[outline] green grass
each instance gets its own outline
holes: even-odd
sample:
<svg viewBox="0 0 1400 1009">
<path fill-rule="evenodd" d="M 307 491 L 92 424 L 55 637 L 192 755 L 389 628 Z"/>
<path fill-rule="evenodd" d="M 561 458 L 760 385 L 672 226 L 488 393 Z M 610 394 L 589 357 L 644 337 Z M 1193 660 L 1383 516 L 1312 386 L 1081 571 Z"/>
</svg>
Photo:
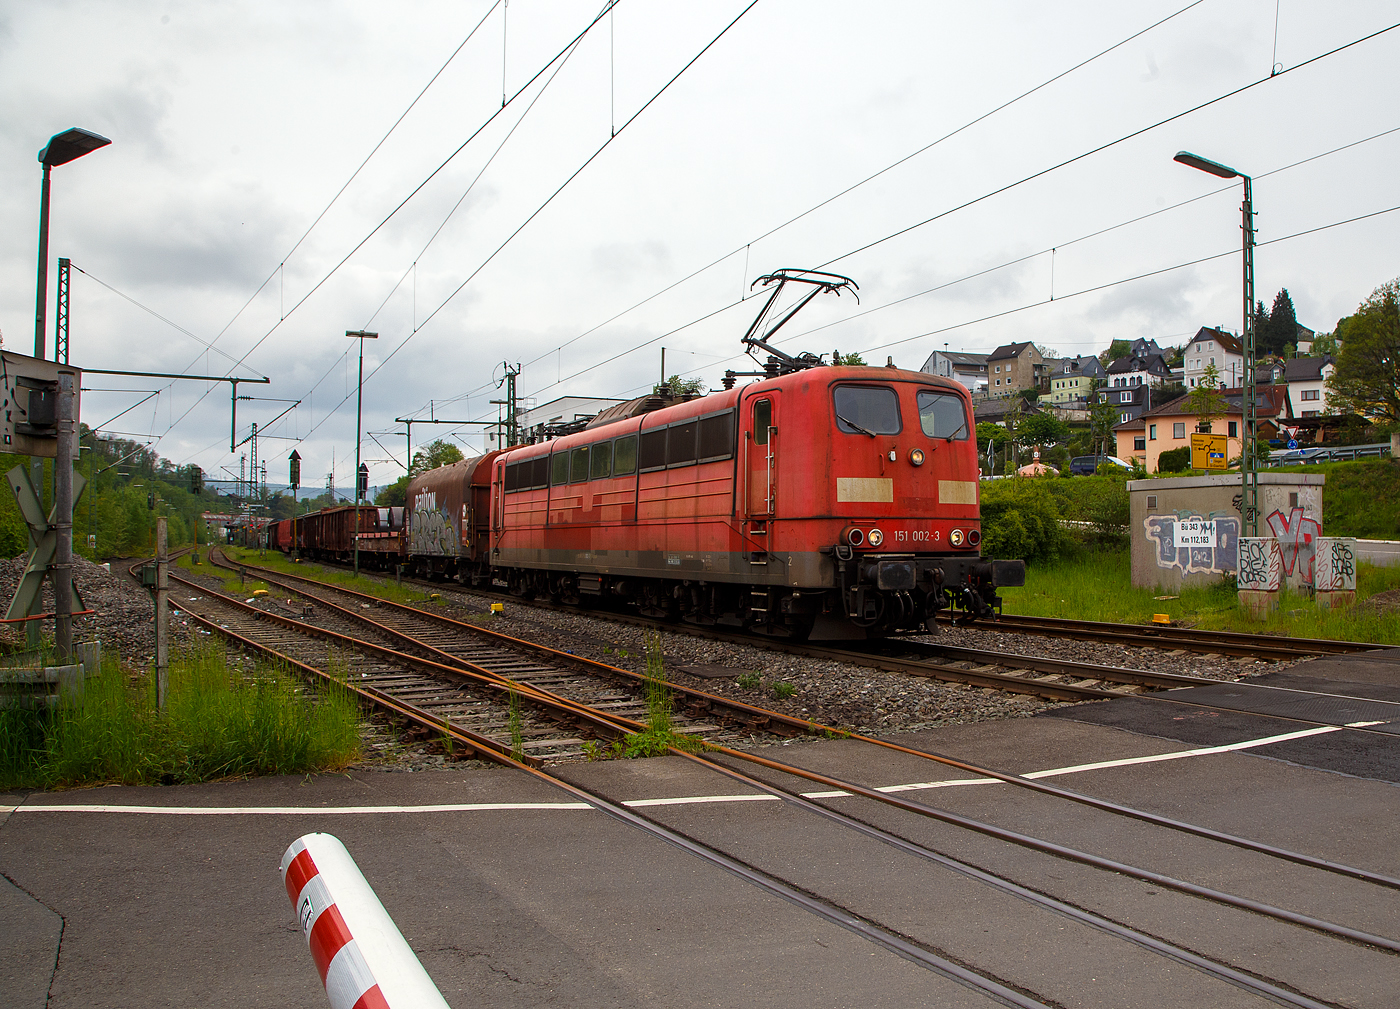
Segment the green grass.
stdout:
<svg viewBox="0 0 1400 1009">
<path fill-rule="evenodd" d="M 270 550 L 261 555 L 257 549 L 225 547 L 223 552 L 230 562 L 264 567 L 271 570 L 304 577 L 330 585 L 348 588 L 407 605 L 416 605 L 429 601 L 428 593 L 419 589 L 400 585 L 389 579 L 371 578 L 364 575 L 356 576 L 353 571 L 336 567 L 327 567 L 311 562 L 294 563 L 279 552 Z M 200 571 L 222 572 L 218 576 L 228 578 L 229 572 L 212 566 L 207 561 Z M 236 582 L 237 574 L 233 571 L 232 576 Z"/>
<path fill-rule="evenodd" d="M 1371 613 L 1353 606 L 1323 611 L 1311 599 L 1285 593 L 1278 610 L 1262 621 L 1255 621 L 1240 610 L 1233 585 L 1224 581 L 1200 587 L 1183 587 L 1176 599 L 1158 600 L 1153 597 L 1168 594 L 1160 588 L 1138 588 L 1131 585 L 1129 555 L 1126 549 L 1082 549 L 1055 562 L 1028 566 L 1026 587 L 1002 590 L 1004 613 L 1132 623 L 1150 623 L 1154 613 L 1166 613 L 1175 621 L 1185 622 L 1209 630 L 1234 630 L 1385 643 L 1400 643 L 1400 613 Z M 1382 591 L 1400 588 L 1400 569 L 1362 563 L 1358 567 L 1358 602 Z"/>
<path fill-rule="evenodd" d="M 112 661 L 86 683 L 82 698 L 45 712 L 0 709 L 0 788 L 52 788 L 114 783 L 138 785 L 187 783 L 258 775 L 302 773 L 343 768 L 360 756 L 359 713 L 353 694 L 332 684 L 321 685 L 318 699 L 309 698 L 292 675 L 270 664 L 242 670 L 229 666 L 223 649 L 212 643 L 177 657 L 170 667 L 167 710 L 156 711 L 153 675 L 129 676 Z"/>
<path fill-rule="evenodd" d="M 693 737 L 675 732 L 672 727 L 673 697 L 665 674 L 662 638 L 660 632 L 648 631 L 644 633 L 645 659 L 645 692 L 648 705 L 648 724 L 644 731 L 619 738 L 613 742 L 614 756 L 633 758 L 665 755 L 672 747 L 693 752 L 702 748 L 704 742 Z"/>
</svg>

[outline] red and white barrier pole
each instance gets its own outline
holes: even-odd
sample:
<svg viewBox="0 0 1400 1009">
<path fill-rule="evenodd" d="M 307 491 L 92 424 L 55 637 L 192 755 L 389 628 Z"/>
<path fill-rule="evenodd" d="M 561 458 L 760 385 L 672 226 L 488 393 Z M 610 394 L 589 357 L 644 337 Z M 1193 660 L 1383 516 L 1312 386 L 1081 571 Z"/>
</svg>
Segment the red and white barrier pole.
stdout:
<svg viewBox="0 0 1400 1009">
<path fill-rule="evenodd" d="M 447 1004 L 339 839 L 326 833 L 312 833 L 295 840 L 282 856 L 281 875 L 333 1009 L 448 1009 Z"/>
</svg>

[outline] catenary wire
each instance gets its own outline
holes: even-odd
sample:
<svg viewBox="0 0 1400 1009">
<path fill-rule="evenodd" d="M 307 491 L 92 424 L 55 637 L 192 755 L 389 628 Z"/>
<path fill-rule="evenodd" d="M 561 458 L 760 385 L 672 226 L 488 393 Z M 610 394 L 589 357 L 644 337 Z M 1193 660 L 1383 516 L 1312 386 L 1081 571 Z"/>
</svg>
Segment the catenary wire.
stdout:
<svg viewBox="0 0 1400 1009">
<path fill-rule="evenodd" d="M 372 379 L 434 317 L 448 304 L 575 179 L 619 137 L 691 67 L 738 23 L 760 0 L 752 0 L 748 5 L 657 91 L 575 170 L 481 263 L 411 332 L 376 366 L 366 380 Z M 303 437 L 309 437 L 319 425 L 335 413 L 333 409 Z M 348 394 L 335 409 L 350 399 Z"/>
<path fill-rule="evenodd" d="M 1400 22 L 1391 25 L 1311 58 L 1305 61 L 1232 90 L 1224 94 L 1067 159 L 941 212 L 933 216 L 858 247 L 820 264 L 816 269 L 823 269 L 955 213 L 1094 155 L 1240 94 L 1262 84 L 1298 70 L 1399 28 Z"/>
<path fill-rule="evenodd" d="M 801 212 L 605 320 L 527 362 L 528 367 L 562 350 L 742 252 L 748 250 L 752 245 L 773 235 L 964 131 L 1015 104 L 1188 11 L 1203 0 L 1195 0 L 1166 17 L 1128 36 L 999 105 Z M 482 386 L 459 398 L 467 398 L 485 390 L 489 386 Z"/>
</svg>

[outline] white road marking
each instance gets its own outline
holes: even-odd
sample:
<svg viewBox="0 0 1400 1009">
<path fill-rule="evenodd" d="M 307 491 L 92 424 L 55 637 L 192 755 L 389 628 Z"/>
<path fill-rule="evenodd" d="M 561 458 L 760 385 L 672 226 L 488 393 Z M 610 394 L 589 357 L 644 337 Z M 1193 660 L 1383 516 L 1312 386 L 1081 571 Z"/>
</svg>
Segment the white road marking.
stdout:
<svg viewBox="0 0 1400 1009">
<path fill-rule="evenodd" d="M 595 808 L 584 802 L 487 802 L 450 804 L 320 807 L 227 807 L 145 806 L 106 804 L 26 804 L 0 807 L 0 814 L 24 812 L 70 812 L 208 816 L 213 815 L 333 815 L 468 812 L 514 810 L 587 810 Z M 1224 753 L 1340 731 L 1344 726 L 1322 726 L 1314 728 L 1223 745 L 1062 767 L 1025 773 L 1023 777 L 1034 779 L 1096 770 Z M 780 801 L 778 796 L 767 794 L 731 794 L 704 796 L 683 796 L 623 801 L 624 806 L 637 807 L 745 802 Z M 879 786 L 876 791 L 888 793 L 967 785 L 998 784 L 1000 779 L 979 777 Z M 810 799 L 848 797 L 850 792 L 837 790 L 800 793 Z M 1351 723 L 1344 727 L 1360 728 L 1386 723 L 1367 721 Z"/>
</svg>

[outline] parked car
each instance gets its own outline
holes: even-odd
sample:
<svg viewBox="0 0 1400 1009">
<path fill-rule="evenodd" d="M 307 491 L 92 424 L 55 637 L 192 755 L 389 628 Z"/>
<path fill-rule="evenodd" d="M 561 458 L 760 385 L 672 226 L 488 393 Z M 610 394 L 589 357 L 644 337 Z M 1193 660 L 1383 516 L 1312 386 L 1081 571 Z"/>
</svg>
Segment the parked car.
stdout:
<svg viewBox="0 0 1400 1009">
<path fill-rule="evenodd" d="M 1119 467 L 1125 470 L 1132 470 L 1132 465 L 1117 457 L 1104 455 L 1102 456 L 1087 456 L 1075 457 L 1071 460 L 1069 469 L 1070 475 L 1095 475 L 1100 465 L 1106 464 Z"/>
</svg>

